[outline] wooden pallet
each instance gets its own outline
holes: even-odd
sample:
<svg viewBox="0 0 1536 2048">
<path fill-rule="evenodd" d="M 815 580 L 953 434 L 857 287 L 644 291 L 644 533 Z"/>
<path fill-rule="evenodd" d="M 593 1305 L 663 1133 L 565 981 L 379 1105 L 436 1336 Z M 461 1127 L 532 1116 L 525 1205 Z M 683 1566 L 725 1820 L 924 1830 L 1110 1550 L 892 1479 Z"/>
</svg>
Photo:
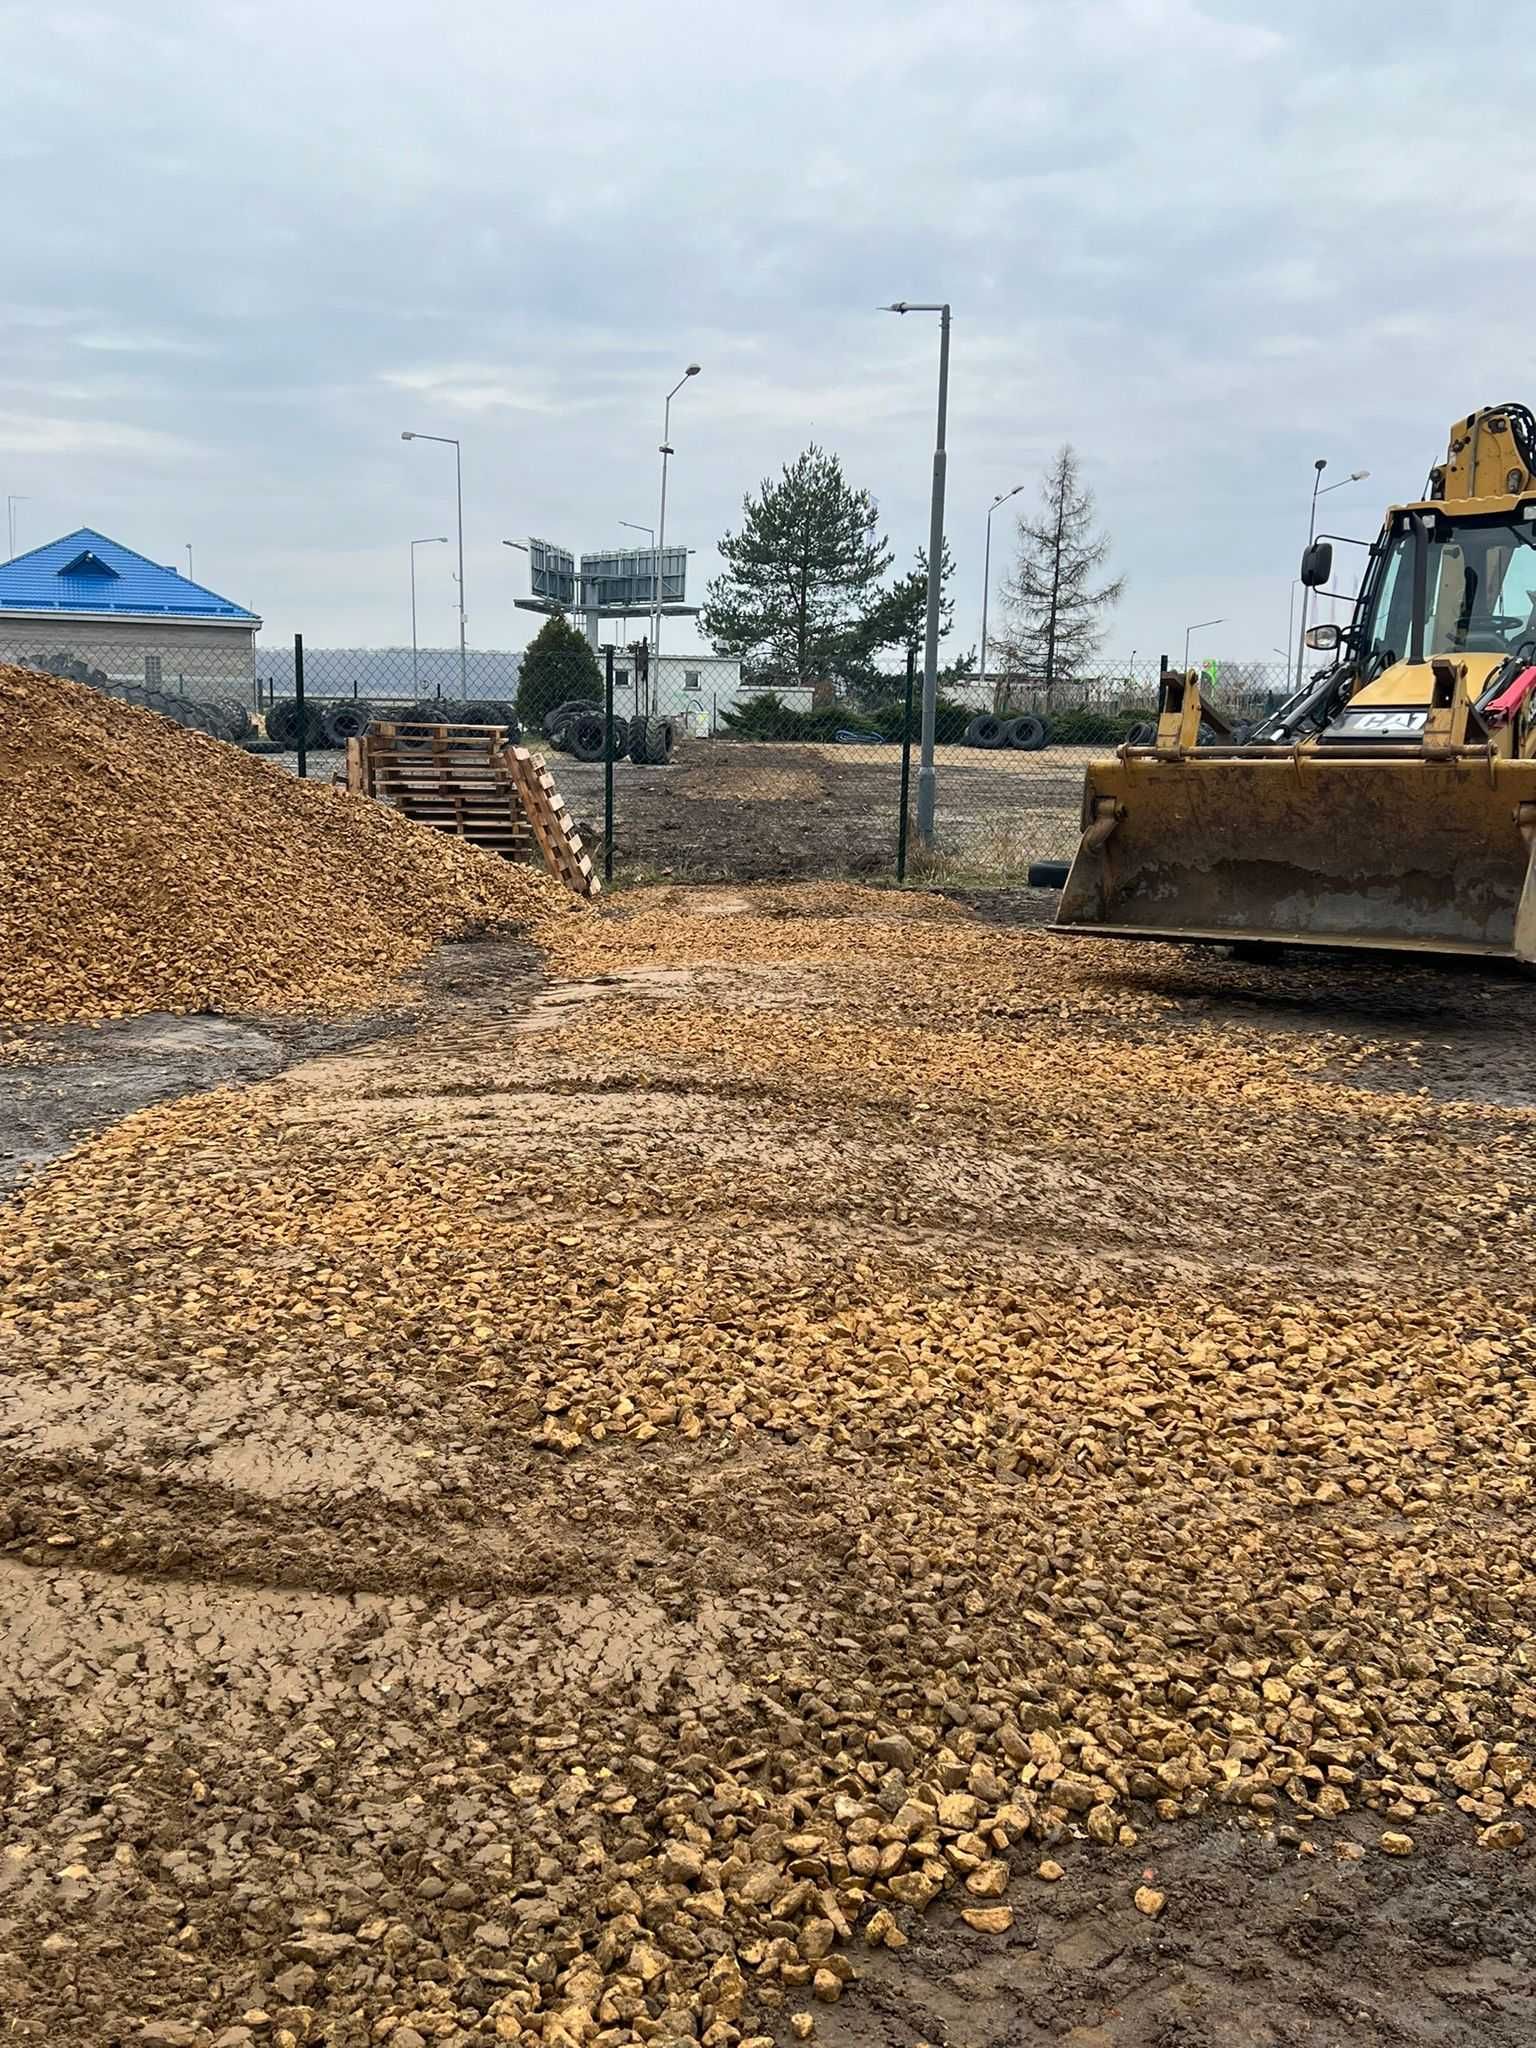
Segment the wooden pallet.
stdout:
<svg viewBox="0 0 1536 2048">
<path fill-rule="evenodd" d="M 579 895 L 596 896 L 602 887 L 543 759 L 507 742 L 503 727 L 396 722 L 379 724 L 347 746 L 346 787 L 389 804 L 418 821 L 508 858 L 542 857 L 549 871 Z"/>
</svg>

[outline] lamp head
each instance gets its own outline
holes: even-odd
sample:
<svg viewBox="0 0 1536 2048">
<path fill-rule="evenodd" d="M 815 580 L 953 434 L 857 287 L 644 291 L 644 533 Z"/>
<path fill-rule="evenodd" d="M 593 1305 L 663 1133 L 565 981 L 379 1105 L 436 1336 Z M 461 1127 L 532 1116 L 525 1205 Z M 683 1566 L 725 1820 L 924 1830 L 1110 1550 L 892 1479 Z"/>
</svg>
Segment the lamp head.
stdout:
<svg viewBox="0 0 1536 2048">
<path fill-rule="evenodd" d="M 686 367 L 685 376 L 692 377 L 701 373 L 701 366 L 697 363 L 691 363 Z"/>
<path fill-rule="evenodd" d="M 1314 464 L 1315 469 L 1320 473 L 1327 467 L 1327 458 L 1317 458 Z"/>
<path fill-rule="evenodd" d="M 401 432 L 401 440 L 409 442 L 416 438 L 415 434 L 411 431 L 406 430 Z"/>
</svg>

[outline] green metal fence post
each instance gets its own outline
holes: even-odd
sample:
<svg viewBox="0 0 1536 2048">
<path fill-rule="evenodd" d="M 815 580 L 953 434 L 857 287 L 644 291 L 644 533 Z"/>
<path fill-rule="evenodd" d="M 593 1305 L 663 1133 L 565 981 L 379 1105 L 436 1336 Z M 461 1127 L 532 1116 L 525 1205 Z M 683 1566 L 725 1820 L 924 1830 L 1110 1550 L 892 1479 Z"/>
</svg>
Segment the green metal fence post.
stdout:
<svg viewBox="0 0 1536 2048">
<path fill-rule="evenodd" d="M 614 737 L 613 708 L 615 650 L 610 644 L 605 652 L 604 808 L 603 843 L 603 872 L 605 884 L 611 884 L 613 875 L 613 799 Z"/>
<path fill-rule="evenodd" d="M 904 715 L 902 733 L 902 751 L 900 781 L 900 803 L 897 858 L 897 878 L 899 883 L 905 882 L 909 826 L 909 798 L 912 738 L 912 720 L 916 655 L 914 649 L 909 648 L 906 667 Z"/>
<path fill-rule="evenodd" d="M 297 773 L 300 778 L 307 778 L 307 714 L 305 702 L 303 637 L 296 633 L 294 640 L 294 677 L 296 720 Z"/>
</svg>

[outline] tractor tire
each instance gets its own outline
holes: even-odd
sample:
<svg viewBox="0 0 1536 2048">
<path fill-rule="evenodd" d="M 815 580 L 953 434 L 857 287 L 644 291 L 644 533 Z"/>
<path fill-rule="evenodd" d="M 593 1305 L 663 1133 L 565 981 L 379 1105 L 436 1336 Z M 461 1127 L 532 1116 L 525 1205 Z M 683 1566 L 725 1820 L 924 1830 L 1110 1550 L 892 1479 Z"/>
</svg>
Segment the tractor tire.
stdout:
<svg viewBox="0 0 1536 2048">
<path fill-rule="evenodd" d="M 221 701 L 215 707 L 220 728 L 219 736 L 228 743 L 240 746 L 246 746 L 254 736 L 254 723 L 247 708 L 240 703 Z"/>
<path fill-rule="evenodd" d="M 578 761 L 591 762 L 603 760 L 606 748 L 606 729 L 603 717 L 582 713 L 571 718 L 563 728 L 566 744 L 571 755 Z"/>
<path fill-rule="evenodd" d="M 1009 748 L 1020 751 L 1033 752 L 1043 750 L 1049 743 L 1048 728 L 1042 719 L 1032 713 L 1011 718 L 1005 726 L 1005 743 Z"/>
<path fill-rule="evenodd" d="M 343 747 L 348 740 L 362 736 L 373 721 L 372 710 L 367 700 L 338 700 L 326 706 L 323 717 L 325 739 L 332 747 Z"/>
<path fill-rule="evenodd" d="M 266 711 L 266 728 L 268 737 L 286 750 L 296 749 L 300 728 L 299 706 L 294 698 L 277 699 Z M 306 748 L 317 748 L 323 741 L 323 721 L 314 703 L 306 701 L 302 711 Z"/>
<path fill-rule="evenodd" d="M 626 757 L 629 749 L 630 741 L 630 723 L 624 718 L 615 714 L 612 723 L 612 758 L 616 761 Z"/>
<path fill-rule="evenodd" d="M 628 734 L 628 752 L 630 760 L 636 765 L 645 765 L 649 757 L 650 735 L 648 717 L 638 714 L 629 721 Z"/>
<path fill-rule="evenodd" d="M 521 728 L 515 706 L 510 702 L 498 700 L 487 704 L 487 711 L 492 714 L 487 722 L 501 726 L 507 739 L 515 743 L 521 739 Z"/>
<path fill-rule="evenodd" d="M 1152 745 L 1155 741 L 1157 728 L 1154 722 L 1144 721 L 1133 726 L 1127 734 L 1125 744 L 1134 747 L 1144 747 Z"/>
<path fill-rule="evenodd" d="M 973 718 L 965 728 L 964 741 L 967 745 L 990 750 L 1002 747 L 1005 742 L 1006 725 L 1003 720 L 991 714 L 982 714 Z"/>
<path fill-rule="evenodd" d="M 559 745 L 557 730 L 575 715 L 594 712 L 601 716 L 600 707 L 591 699 L 575 699 L 561 701 L 546 713 L 542 721 L 543 736 L 553 744 Z"/>
<path fill-rule="evenodd" d="M 668 717 L 650 721 L 646 738 L 645 760 L 649 765 L 668 765 L 672 759 L 675 741 L 675 723 Z"/>
</svg>

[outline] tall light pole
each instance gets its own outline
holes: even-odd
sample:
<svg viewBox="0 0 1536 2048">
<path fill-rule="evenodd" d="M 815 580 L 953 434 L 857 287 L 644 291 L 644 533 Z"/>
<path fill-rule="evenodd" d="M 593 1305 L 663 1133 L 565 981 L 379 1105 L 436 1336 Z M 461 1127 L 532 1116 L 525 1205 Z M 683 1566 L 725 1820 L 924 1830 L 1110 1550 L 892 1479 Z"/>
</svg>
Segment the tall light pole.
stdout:
<svg viewBox="0 0 1536 2048">
<path fill-rule="evenodd" d="M 917 801 L 917 829 L 919 843 L 928 848 L 933 842 L 936 803 L 934 752 L 936 722 L 937 660 L 942 570 L 947 407 L 951 308 L 947 302 L 922 304 L 897 302 L 877 309 L 904 315 L 910 312 L 937 313 L 940 317 L 940 342 L 937 417 L 931 503 L 920 754 Z"/>
<path fill-rule="evenodd" d="M 1193 632 L 1224 623 L 1225 619 L 1215 619 L 1207 621 L 1194 623 L 1186 628 L 1184 642 L 1184 669 L 1187 674 L 1189 664 L 1189 646 L 1190 638 Z"/>
<path fill-rule="evenodd" d="M 1369 474 L 1369 470 L 1359 470 L 1334 484 L 1320 489 L 1322 471 L 1327 467 L 1327 458 L 1317 458 L 1314 463 L 1314 480 L 1310 508 L 1308 546 L 1309 550 L 1315 539 L 1316 505 L 1319 497 L 1357 481 L 1364 480 Z M 1301 686 L 1311 592 L 1310 585 L 1303 585 L 1300 630 L 1296 644 L 1294 688 L 1299 691 Z"/>
<path fill-rule="evenodd" d="M 191 543 L 185 543 L 185 549 L 187 556 L 188 569 L 187 572 L 189 581 L 193 579 L 193 553 Z"/>
<path fill-rule="evenodd" d="M 8 560 L 15 557 L 15 515 L 14 508 L 17 503 L 30 501 L 26 494 L 8 494 L 7 501 Z"/>
<path fill-rule="evenodd" d="M 447 536 L 417 538 L 410 542 L 410 582 L 413 694 L 413 701 L 419 700 L 419 670 L 415 552 L 420 545 L 431 544 L 447 544 Z"/>
<path fill-rule="evenodd" d="M 1022 484 L 998 495 L 991 502 L 986 517 L 986 542 L 984 556 L 984 579 L 980 641 L 980 681 L 984 694 L 986 689 L 987 667 L 987 636 L 988 604 L 990 588 L 990 528 L 993 514 L 998 507 L 1025 488 Z"/>
<path fill-rule="evenodd" d="M 459 439 L 402 430 L 402 441 L 424 440 L 453 446 L 455 452 L 458 552 L 458 570 L 461 701 L 467 701 L 467 653 L 464 573 L 464 556 L 461 447 Z"/>
<path fill-rule="evenodd" d="M 663 440 L 659 451 L 662 457 L 659 513 L 654 558 L 654 596 L 650 670 L 651 675 L 647 709 L 652 715 L 659 707 L 661 623 L 662 613 L 662 555 L 665 545 L 665 531 L 668 465 L 670 454 L 670 403 L 690 378 L 700 374 L 701 366 L 691 362 L 686 368 L 683 376 L 667 395 L 665 403 Z"/>
</svg>

